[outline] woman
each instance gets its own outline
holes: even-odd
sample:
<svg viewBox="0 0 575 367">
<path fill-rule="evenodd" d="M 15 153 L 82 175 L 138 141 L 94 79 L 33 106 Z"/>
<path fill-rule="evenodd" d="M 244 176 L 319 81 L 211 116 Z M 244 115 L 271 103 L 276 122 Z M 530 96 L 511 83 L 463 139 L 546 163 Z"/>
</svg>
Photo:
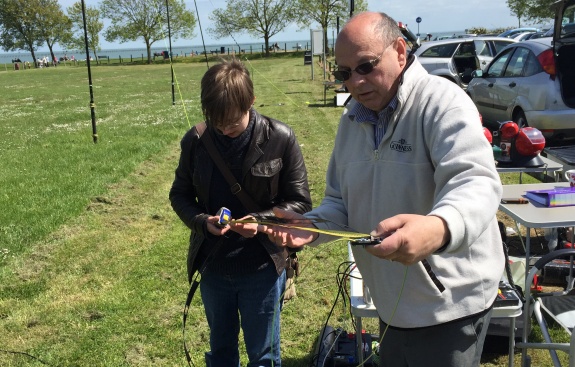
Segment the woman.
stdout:
<svg viewBox="0 0 575 367">
<path fill-rule="evenodd" d="M 250 366 L 281 366 L 280 349 L 280 312 L 285 285 L 287 252 L 285 248 L 276 246 L 264 234 L 257 234 L 257 224 L 218 225 L 219 216 L 213 215 L 222 207 L 229 208 L 234 218 L 255 217 L 272 214 L 274 207 L 302 213 L 312 209 L 304 160 L 293 130 L 283 123 L 260 114 L 252 107 L 255 100 L 253 84 L 248 71 L 240 61 L 233 59 L 210 67 L 201 80 L 201 101 L 205 122 L 205 132 L 198 125 L 187 132 L 181 142 L 181 155 L 170 194 L 172 207 L 181 219 L 192 230 L 188 255 L 188 276 L 190 282 L 195 271 L 203 267 L 200 290 L 210 330 L 210 352 L 206 353 L 206 365 L 214 367 L 239 366 L 238 336 L 241 324 Z M 223 174 L 215 164 L 205 146 L 205 134 L 209 134 L 217 150 L 244 192 L 256 203 L 259 209 L 248 208 L 236 195 L 238 187 L 231 189 Z"/>
</svg>

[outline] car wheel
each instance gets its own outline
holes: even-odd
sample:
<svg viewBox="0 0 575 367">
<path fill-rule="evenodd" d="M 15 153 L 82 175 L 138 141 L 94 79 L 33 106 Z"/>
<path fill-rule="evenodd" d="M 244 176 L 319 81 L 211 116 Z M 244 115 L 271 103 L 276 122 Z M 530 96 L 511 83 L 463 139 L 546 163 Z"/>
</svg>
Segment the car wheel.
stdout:
<svg viewBox="0 0 575 367">
<path fill-rule="evenodd" d="M 513 121 L 517 123 L 517 124 L 520 128 L 529 126 L 527 120 L 523 111 L 521 110 L 516 111 L 513 118 Z"/>
</svg>

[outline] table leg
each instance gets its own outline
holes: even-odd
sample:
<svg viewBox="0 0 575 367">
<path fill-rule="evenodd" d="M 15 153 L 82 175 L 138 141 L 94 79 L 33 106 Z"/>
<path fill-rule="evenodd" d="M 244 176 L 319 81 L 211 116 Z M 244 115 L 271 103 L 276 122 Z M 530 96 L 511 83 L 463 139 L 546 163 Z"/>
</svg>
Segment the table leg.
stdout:
<svg viewBox="0 0 575 367">
<path fill-rule="evenodd" d="M 530 329 L 530 314 L 529 310 L 531 306 L 530 301 L 531 296 L 530 293 L 530 288 L 531 284 L 527 284 L 528 280 L 528 276 L 530 268 L 530 227 L 526 227 L 526 253 L 525 257 L 526 259 L 525 286 L 524 291 L 525 297 L 525 301 L 523 310 L 524 322 L 523 327 L 522 344 L 528 343 L 528 336 Z M 521 348 L 521 366 L 525 366 L 527 358 L 527 348 L 522 345 Z"/>
<path fill-rule="evenodd" d="M 362 318 L 358 316 L 355 317 L 356 331 L 356 343 L 357 353 L 359 365 L 363 365 L 364 360 L 363 359 L 363 350 L 362 329 Z"/>
<path fill-rule="evenodd" d="M 509 346 L 508 365 L 509 367 L 513 367 L 514 361 L 515 332 L 515 317 L 511 317 L 510 319 L 509 340 Z"/>
</svg>

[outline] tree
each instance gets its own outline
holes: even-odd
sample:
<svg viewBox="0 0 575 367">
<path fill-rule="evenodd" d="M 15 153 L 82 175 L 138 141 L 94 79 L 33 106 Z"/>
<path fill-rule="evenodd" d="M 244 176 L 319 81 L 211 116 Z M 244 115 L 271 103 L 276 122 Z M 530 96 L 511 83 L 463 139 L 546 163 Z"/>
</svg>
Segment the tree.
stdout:
<svg viewBox="0 0 575 367">
<path fill-rule="evenodd" d="M 554 19 L 555 15 L 554 11 L 551 9 L 551 5 L 557 0 L 528 0 L 528 6 L 526 11 L 526 15 L 528 19 L 536 22 L 547 22 L 550 20 Z"/>
<path fill-rule="evenodd" d="M 68 48 L 82 50 L 86 47 L 84 31 L 84 20 L 82 14 L 82 6 L 81 2 L 77 2 L 67 8 L 67 12 L 72 24 L 72 31 L 69 37 L 64 41 Z M 86 29 L 88 45 L 89 50 L 93 53 L 96 62 L 98 62 L 97 52 L 102 49 L 100 47 L 99 33 L 103 30 L 104 24 L 100 19 L 101 15 L 99 8 L 89 6 L 85 6 Z"/>
<path fill-rule="evenodd" d="M 141 37 L 145 42 L 148 56 L 148 63 L 152 63 L 151 45 L 160 39 L 166 39 L 168 35 L 167 26 L 167 15 L 166 2 L 169 2 L 170 28 L 171 36 L 175 39 L 180 38 L 193 38 L 193 32 L 196 22 L 194 15 L 185 9 L 184 0 L 103 0 L 100 8 L 104 17 L 111 19 L 112 23 L 104 33 L 105 39 L 110 42 L 118 40 L 122 43 L 129 41 L 135 41 Z"/>
<path fill-rule="evenodd" d="M 512 14 L 516 16 L 518 20 L 518 27 L 521 27 L 521 18 L 523 18 L 526 14 L 528 7 L 529 7 L 528 0 L 507 0 L 507 4 Z"/>
<path fill-rule="evenodd" d="M 32 58 L 36 67 L 36 61 L 35 52 L 44 42 L 36 15 L 41 11 L 40 0 L 0 0 L 0 45 L 5 51 L 24 50 L 31 52 Z"/>
<path fill-rule="evenodd" d="M 69 37 L 72 23 L 68 17 L 63 12 L 57 0 L 40 0 L 41 10 L 37 15 L 39 30 L 49 49 L 51 56 L 51 60 L 56 59 L 53 51 L 53 47 L 55 43 Z"/>
<path fill-rule="evenodd" d="M 314 22 L 320 25 L 323 31 L 324 47 L 326 53 L 329 53 L 329 47 L 327 34 L 329 27 L 335 25 L 338 18 L 345 19 L 349 18 L 350 12 L 348 0 L 298 0 L 298 23 L 302 28 L 310 26 Z M 367 5 L 364 0 L 356 0 L 354 3 L 354 14 L 367 10 Z"/>
<path fill-rule="evenodd" d="M 256 37 L 262 37 L 264 40 L 266 57 L 269 56 L 270 49 L 269 44 L 270 38 L 279 33 L 292 23 L 295 15 L 296 0 L 229 0 L 225 9 L 216 9 L 209 17 L 214 23 L 214 27 L 207 30 L 217 38 L 233 36 L 234 33 L 241 33 L 246 32 Z"/>
</svg>

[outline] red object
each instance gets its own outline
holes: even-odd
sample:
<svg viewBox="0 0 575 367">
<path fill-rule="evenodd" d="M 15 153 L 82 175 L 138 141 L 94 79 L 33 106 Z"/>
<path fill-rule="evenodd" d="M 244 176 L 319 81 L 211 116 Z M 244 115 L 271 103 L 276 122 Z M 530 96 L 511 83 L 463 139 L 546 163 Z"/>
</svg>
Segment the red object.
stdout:
<svg viewBox="0 0 575 367">
<path fill-rule="evenodd" d="M 545 145 L 545 139 L 542 134 L 538 129 L 530 127 L 526 127 L 520 129 L 515 140 L 515 147 L 518 153 L 523 156 L 535 156 L 540 153 L 544 149 Z"/>
<path fill-rule="evenodd" d="M 493 141 L 492 135 L 488 128 L 484 127 L 483 128 L 483 132 L 485 136 L 489 142 L 491 144 Z"/>
<path fill-rule="evenodd" d="M 533 282 L 532 287 L 531 285 L 531 290 L 534 291 L 542 291 L 542 287 L 538 285 L 538 275 L 534 275 Z"/>
<path fill-rule="evenodd" d="M 507 139 L 511 139 L 517 135 L 519 131 L 519 127 L 516 123 L 512 121 L 509 121 L 505 123 L 500 127 L 500 130 L 502 138 Z"/>
</svg>

